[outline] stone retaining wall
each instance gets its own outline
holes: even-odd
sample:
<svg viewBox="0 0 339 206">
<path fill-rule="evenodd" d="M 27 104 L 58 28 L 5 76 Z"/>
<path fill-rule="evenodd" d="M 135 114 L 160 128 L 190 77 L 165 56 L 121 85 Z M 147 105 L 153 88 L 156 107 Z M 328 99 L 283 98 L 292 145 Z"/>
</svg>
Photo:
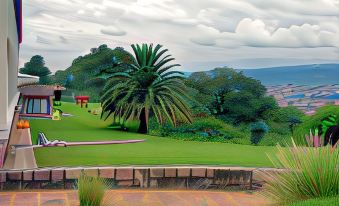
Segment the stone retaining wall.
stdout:
<svg viewBox="0 0 339 206">
<path fill-rule="evenodd" d="M 61 188 L 71 189 L 75 187 L 76 181 L 82 172 L 89 176 L 100 177 L 105 178 L 113 183 L 114 187 L 129 187 L 152 188 L 187 188 L 196 189 L 223 188 L 229 186 L 237 186 L 251 190 L 253 178 L 253 169 L 244 168 L 198 167 L 90 167 L 86 168 L 80 167 L 75 168 L 44 168 L 32 170 L 16 170 L 0 171 L 0 190 L 20 189 Z"/>
</svg>

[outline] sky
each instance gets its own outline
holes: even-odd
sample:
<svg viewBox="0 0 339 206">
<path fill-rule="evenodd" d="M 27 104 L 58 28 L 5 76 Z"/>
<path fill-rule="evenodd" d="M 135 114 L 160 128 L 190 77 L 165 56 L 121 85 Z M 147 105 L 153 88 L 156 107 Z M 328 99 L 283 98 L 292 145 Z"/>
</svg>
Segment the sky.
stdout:
<svg viewBox="0 0 339 206">
<path fill-rule="evenodd" d="M 73 59 L 81 55 L 89 53 L 90 48 L 105 44 L 112 48 L 119 46 L 131 51 L 130 45 L 136 43 L 149 43 L 160 44 L 169 50 L 178 63 L 182 65 L 178 70 L 189 71 L 209 70 L 219 66 L 228 66 L 239 69 L 246 69 L 290 65 L 330 63 L 339 63 L 339 0 L 171 0 L 23 0 L 23 41 L 20 51 L 20 62 L 21 66 L 33 56 L 37 54 L 42 55 L 51 71 L 63 70 L 70 66 Z"/>
</svg>

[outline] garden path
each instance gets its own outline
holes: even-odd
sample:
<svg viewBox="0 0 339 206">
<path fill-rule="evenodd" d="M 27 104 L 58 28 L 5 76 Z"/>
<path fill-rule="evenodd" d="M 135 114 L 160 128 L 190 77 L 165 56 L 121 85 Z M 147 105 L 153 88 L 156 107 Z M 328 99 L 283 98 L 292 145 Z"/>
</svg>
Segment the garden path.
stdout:
<svg viewBox="0 0 339 206">
<path fill-rule="evenodd" d="M 232 192 L 210 191 L 199 191 L 177 190 L 137 190 L 130 189 L 126 190 L 110 190 L 106 195 L 106 199 L 111 203 L 107 205 L 124 206 L 204 206 L 260 206 L 268 204 L 268 201 L 258 195 L 244 192 Z M 77 192 L 73 190 L 59 190 L 55 191 L 51 190 L 46 190 L 42 191 L 29 191 L 7 192 L 0 192 L 0 206 L 69 206 L 80 205 L 77 196 Z"/>
</svg>

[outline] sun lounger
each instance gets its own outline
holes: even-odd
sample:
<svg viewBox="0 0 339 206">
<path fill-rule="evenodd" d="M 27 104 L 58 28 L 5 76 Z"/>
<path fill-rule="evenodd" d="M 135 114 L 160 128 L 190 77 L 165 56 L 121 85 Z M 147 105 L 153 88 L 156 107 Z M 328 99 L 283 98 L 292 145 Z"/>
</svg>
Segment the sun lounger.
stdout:
<svg viewBox="0 0 339 206">
<path fill-rule="evenodd" d="M 11 145 L 12 149 L 31 148 L 50 147 L 63 147 L 74 146 L 93 145 L 102 145 L 117 144 L 121 144 L 136 143 L 143 142 L 146 140 L 120 140 L 100 141 L 91 141 L 69 142 L 57 140 L 49 141 L 46 137 L 44 133 L 39 133 L 38 136 L 38 144 L 36 145 Z"/>
</svg>

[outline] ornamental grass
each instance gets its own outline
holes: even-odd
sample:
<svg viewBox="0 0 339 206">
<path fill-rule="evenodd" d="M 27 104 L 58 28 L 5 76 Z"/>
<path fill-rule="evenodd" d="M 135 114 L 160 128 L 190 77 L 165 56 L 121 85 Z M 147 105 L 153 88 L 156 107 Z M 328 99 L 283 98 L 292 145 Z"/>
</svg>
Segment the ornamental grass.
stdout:
<svg viewBox="0 0 339 206">
<path fill-rule="evenodd" d="M 338 196 L 339 194 L 339 150 L 336 146 L 332 147 L 310 147 L 298 146 L 292 139 L 292 145 L 288 147 L 277 146 L 278 151 L 275 156 L 268 156 L 276 168 L 283 168 L 286 170 L 272 173 L 264 172 L 263 175 L 264 180 L 267 182 L 264 187 L 263 195 L 269 198 L 274 202 L 282 204 L 286 204 L 313 198 L 322 198 Z"/>
</svg>

